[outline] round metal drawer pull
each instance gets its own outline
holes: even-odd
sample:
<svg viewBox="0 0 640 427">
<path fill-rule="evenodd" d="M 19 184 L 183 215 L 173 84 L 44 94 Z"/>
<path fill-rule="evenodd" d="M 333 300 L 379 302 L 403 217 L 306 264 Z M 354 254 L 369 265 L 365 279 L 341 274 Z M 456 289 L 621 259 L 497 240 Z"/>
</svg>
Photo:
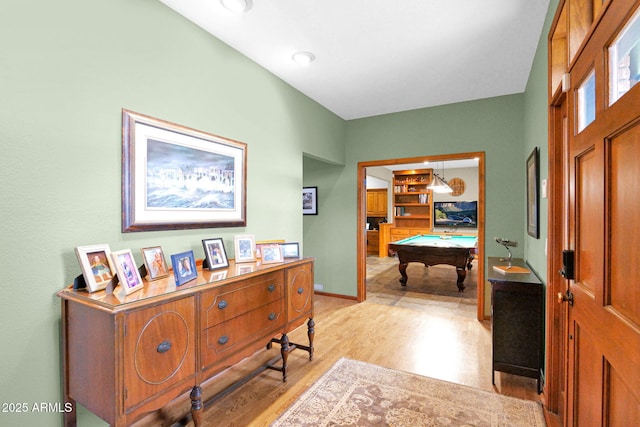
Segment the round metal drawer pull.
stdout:
<svg viewBox="0 0 640 427">
<path fill-rule="evenodd" d="M 218 341 L 218 343 L 222 345 L 226 344 L 229 340 L 228 336 L 221 336 Z"/>
<path fill-rule="evenodd" d="M 269 320 L 273 321 L 276 317 L 276 314 L 272 312 L 273 313 L 268 314 L 270 315 L 268 316 Z"/>
<path fill-rule="evenodd" d="M 304 291 L 305 290 L 301 287 L 299 287 L 297 291 L 298 294 L 302 294 Z"/>
<path fill-rule="evenodd" d="M 228 304 L 225 300 L 223 300 L 218 304 L 218 308 L 222 310 L 223 309 L 227 308 Z"/>
<path fill-rule="evenodd" d="M 164 353 L 170 350 L 172 345 L 171 346 L 171 342 L 167 340 L 164 340 L 158 345 L 157 350 L 158 353 Z"/>
<path fill-rule="evenodd" d="M 274 284 L 270 284 L 268 287 L 268 291 L 271 292 L 273 292 L 275 290 L 275 286 Z"/>
</svg>

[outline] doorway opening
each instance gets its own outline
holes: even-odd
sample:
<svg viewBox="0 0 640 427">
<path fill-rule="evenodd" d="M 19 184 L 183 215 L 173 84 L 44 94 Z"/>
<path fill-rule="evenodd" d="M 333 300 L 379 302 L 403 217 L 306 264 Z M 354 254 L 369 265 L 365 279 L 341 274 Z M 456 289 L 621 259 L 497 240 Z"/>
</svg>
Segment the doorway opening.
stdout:
<svg viewBox="0 0 640 427">
<path fill-rule="evenodd" d="M 393 159 L 365 162 L 358 162 L 358 178 L 357 235 L 357 300 L 361 302 L 367 299 L 366 281 L 367 259 L 367 189 L 366 184 L 367 168 L 385 167 L 392 169 L 397 169 L 399 165 L 407 165 L 408 170 L 420 165 L 426 168 L 432 168 L 440 173 L 439 165 L 449 161 L 460 161 L 477 159 L 477 225 L 478 247 L 476 252 L 477 266 L 476 276 L 477 280 L 477 310 L 476 317 L 480 322 L 490 317 L 485 305 L 484 267 L 485 221 L 485 152 L 471 152 L 465 153 Z M 393 223 L 393 216 L 390 216 L 387 221 Z M 424 165 L 428 162 L 432 165 Z"/>
</svg>

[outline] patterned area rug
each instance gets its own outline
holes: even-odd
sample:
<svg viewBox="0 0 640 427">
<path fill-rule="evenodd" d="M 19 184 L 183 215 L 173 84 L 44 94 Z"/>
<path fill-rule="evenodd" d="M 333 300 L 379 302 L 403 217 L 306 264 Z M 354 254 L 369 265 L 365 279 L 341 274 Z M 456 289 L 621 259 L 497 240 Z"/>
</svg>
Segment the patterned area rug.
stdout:
<svg viewBox="0 0 640 427">
<path fill-rule="evenodd" d="M 539 403 L 509 397 L 401 371 L 397 371 L 358 361 L 342 358 L 309 389 L 278 419 L 273 423 L 272 427 L 295 426 L 405 426 L 409 427 L 426 426 L 507 426 L 540 427 L 546 426 Z"/>
</svg>

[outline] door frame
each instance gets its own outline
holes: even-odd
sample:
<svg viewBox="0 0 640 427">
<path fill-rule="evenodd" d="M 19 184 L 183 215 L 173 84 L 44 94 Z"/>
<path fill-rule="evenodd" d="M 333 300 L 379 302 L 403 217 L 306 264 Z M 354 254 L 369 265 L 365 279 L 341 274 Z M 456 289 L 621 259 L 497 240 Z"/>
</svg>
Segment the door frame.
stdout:
<svg viewBox="0 0 640 427">
<path fill-rule="evenodd" d="M 366 259 L 367 255 L 365 226 L 366 222 L 366 168 L 413 163 L 436 162 L 478 158 L 478 252 L 477 257 L 478 261 L 477 270 L 478 283 L 477 288 L 477 319 L 481 321 L 486 320 L 490 317 L 485 316 L 485 277 L 484 273 L 485 243 L 485 152 L 462 153 L 404 158 L 359 162 L 357 166 L 357 301 L 362 302 L 366 300 Z"/>
</svg>

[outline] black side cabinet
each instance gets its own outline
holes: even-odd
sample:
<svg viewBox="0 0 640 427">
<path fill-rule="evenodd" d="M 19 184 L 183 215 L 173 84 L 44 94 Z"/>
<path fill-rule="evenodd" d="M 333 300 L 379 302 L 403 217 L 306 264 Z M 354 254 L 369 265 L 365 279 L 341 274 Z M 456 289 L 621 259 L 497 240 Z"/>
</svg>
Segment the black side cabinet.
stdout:
<svg viewBox="0 0 640 427">
<path fill-rule="evenodd" d="M 521 259 L 513 259 L 510 265 L 530 270 L 530 273 L 503 273 L 495 270 L 494 266 L 506 266 L 510 264 L 497 258 L 489 257 L 488 262 L 488 279 L 492 286 L 492 380 L 495 385 L 495 371 L 513 374 L 537 379 L 538 394 L 542 391 L 541 379 L 544 360 L 544 295 L 542 283 L 525 262 Z"/>
</svg>

